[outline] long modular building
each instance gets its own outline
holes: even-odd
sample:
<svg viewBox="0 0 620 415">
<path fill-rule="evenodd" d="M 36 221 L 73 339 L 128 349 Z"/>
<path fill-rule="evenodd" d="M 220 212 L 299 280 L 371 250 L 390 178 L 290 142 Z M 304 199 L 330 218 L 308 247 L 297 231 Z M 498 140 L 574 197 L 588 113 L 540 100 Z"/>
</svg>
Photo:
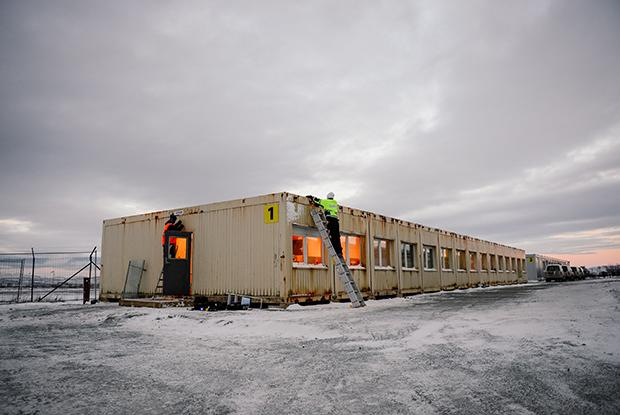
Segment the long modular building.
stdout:
<svg viewBox="0 0 620 415">
<path fill-rule="evenodd" d="M 281 304 L 316 301 L 345 300 L 347 296 L 323 245 L 309 213 L 312 207 L 306 197 L 284 192 L 255 197 L 172 210 L 104 220 L 102 242 L 101 298 L 105 300 L 119 300 L 124 290 L 129 261 L 145 261 L 144 271 L 137 292 L 141 297 L 158 294 L 202 297 L 208 301 L 220 301 L 229 294 L 261 297 L 265 302 Z M 356 209 L 342 206 L 340 210 L 341 241 L 346 259 L 358 286 L 366 298 L 374 298 L 491 285 L 525 283 L 525 252 L 519 249 Z M 162 251 L 162 229 L 173 211 L 185 224 L 184 232 L 173 233 L 178 251 L 171 258 L 167 243 Z M 162 285 L 159 276 L 165 271 Z"/>
</svg>

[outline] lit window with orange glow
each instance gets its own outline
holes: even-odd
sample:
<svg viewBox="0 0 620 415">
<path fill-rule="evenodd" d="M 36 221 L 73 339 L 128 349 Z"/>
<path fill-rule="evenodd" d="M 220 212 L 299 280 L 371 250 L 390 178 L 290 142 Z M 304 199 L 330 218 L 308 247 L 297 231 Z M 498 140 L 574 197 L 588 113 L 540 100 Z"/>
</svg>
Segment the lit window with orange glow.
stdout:
<svg viewBox="0 0 620 415">
<path fill-rule="evenodd" d="M 317 230 L 314 228 L 299 226 L 293 226 L 292 247 L 292 259 L 294 265 L 304 265 L 323 266 L 323 244 Z"/>
<path fill-rule="evenodd" d="M 300 263 L 304 263 L 304 237 L 297 235 L 293 235 L 292 240 L 292 248 L 293 262 Z"/>
<path fill-rule="evenodd" d="M 348 253 L 347 257 L 350 266 L 363 266 L 362 261 L 361 238 L 358 236 L 347 236 L 348 244 L 347 249 Z"/>
<path fill-rule="evenodd" d="M 313 265 L 322 265 L 322 240 L 318 237 L 311 237 L 306 237 L 307 247 L 307 263 Z"/>
<path fill-rule="evenodd" d="M 177 238 L 176 243 L 176 251 L 175 258 L 178 259 L 187 259 L 187 239 L 185 238 Z"/>
<path fill-rule="evenodd" d="M 362 258 L 362 237 L 358 236 L 350 235 L 346 235 L 340 237 L 341 244 L 344 258 L 348 265 L 354 267 L 363 267 L 364 265 Z"/>
</svg>

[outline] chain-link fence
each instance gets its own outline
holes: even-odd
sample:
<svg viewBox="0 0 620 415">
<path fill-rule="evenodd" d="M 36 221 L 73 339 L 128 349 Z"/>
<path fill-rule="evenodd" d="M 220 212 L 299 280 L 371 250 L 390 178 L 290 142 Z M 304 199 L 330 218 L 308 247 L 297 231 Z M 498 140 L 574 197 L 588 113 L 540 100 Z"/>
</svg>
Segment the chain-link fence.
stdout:
<svg viewBox="0 0 620 415">
<path fill-rule="evenodd" d="M 0 303 L 32 302 L 41 301 L 85 301 L 97 299 L 99 288 L 99 271 L 100 267 L 96 248 L 91 251 L 35 252 L 0 253 Z"/>
</svg>

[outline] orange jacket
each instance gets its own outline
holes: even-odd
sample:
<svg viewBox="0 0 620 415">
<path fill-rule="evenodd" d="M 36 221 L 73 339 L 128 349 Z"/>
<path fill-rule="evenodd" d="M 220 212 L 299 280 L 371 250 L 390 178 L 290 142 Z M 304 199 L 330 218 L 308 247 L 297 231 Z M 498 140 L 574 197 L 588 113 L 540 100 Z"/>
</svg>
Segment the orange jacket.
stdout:
<svg viewBox="0 0 620 415">
<path fill-rule="evenodd" d="M 165 244 L 165 232 L 171 227 L 175 224 L 172 223 L 166 223 L 164 226 L 163 232 L 162 235 L 162 246 L 166 245 Z M 176 244 L 176 237 L 170 237 L 169 244 L 173 245 Z"/>
</svg>

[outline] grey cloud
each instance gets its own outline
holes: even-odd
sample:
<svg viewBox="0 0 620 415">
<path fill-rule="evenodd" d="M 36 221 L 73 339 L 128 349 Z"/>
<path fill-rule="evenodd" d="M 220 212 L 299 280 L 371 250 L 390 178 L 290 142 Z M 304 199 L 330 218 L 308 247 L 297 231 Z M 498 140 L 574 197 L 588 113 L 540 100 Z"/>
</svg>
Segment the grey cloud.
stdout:
<svg viewBox="0 0 620 415">
<path fill-rule="evenodd" d="M 0 17 L 1 168 L 0 185 L 6 197 L 0 199 L 0 219 L 33 222 L 30 232 L 1 233 L 0 249 L 42 245 L 98 243 L 102 218 L 285 190 L 322 193 L 332 188 L 350 205 L 532 249 L 555 251 L 583 250 L 584 233 L 571 243 L 552 235 L 612 227 L 618 223 L 620 184 L 614 177 L 620 157 L 617 145 L 557 174 L 544 171 L 576 149 L 587 149 L 606 135 L 617 139 L 620 122 L 620 27 L 620 8 L 616 2 L 423 2 L 228 2 L 224 3 L 54 2 L 2 2 Z M 613 241 L 598 238 L 596 249 L 615 246 Z M 489 188 L 477 198 L 462 191 Z M 518 188 L 527 179 L 539 192 Z M 532 169 L 543 169 L 540 178 L 531 179 Z"/>
</svg>

